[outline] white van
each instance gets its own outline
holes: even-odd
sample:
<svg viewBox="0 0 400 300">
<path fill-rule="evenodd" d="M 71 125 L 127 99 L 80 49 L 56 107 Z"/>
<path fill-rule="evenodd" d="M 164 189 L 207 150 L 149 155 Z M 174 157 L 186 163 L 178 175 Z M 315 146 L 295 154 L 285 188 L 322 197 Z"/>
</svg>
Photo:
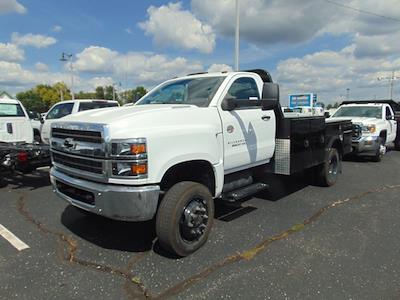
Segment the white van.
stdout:
<svg viewBox="0 0 400 300">
<path fill-rule="evenodd" d="M 18 142 L 33 143 L 33 130 L 30 119 L 26 110 L 20 101 L 12 99 L 0 99 L 0 142 L 13 143 Z"/>
<path fill-rule="evenodd" d="M 55 120 L 59 119 L 68 115 L 77 113 L 83 111 L 94 109 L 104 108 L 111 107 L 116 107 L 120 105 L 117 101 L 107 100 L 83 99 L 78 99 L 76 100 L 72 100 L 59 102 L 52 106 L 48 112 L 45 117 L 44 123 L 41 130 L 41 138 L 44 143 L 48 144 L 49 142 L 51 123 Z"/>
</svg>

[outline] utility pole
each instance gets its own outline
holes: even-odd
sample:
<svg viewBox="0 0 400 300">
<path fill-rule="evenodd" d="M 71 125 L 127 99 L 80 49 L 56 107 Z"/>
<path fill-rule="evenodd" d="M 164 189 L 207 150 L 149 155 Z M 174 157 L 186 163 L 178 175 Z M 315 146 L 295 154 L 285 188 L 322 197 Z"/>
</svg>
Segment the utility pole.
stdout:
<svg viewBox="0 0 400 300">
<path fill-rule="evenodd" d="M 390 100 L 393 100 L 393 95 L 394 81 L 400 79 L 400 77 L 396 76 L 395 75 L 395 71 L 392 71 L 392 73 L 390 77 L 383 77 L 385 76 L 379 77 L 376 79 L 379 81 L 389 81 L 390 85 Z"/>
<path fill-rule="evenodd" d="M 235 70 L 238 71 L 239 71 L 239 26 L 240 28 L 239 20 L 239 0 L 236 0 L 235 5 L 236 20 L 235 31 Z"/>
<path fill-rule="evenodd" d="M 350 88 L 346 88 L 346 99 L 347 101 L 350 100 Z"/>
<path fill-rule="evenodd" d="M 65 62 L 69 61 L 69 66 L 71 78 L 71 92 L 72 100 L 75 100 L 74 95 L 74 84 L 73 67 L 73 61 L 72 63 L 73 54 L 69 54 L 62 52 L 61 58 L 59 60 L 63 62 Z"/>
</svg>

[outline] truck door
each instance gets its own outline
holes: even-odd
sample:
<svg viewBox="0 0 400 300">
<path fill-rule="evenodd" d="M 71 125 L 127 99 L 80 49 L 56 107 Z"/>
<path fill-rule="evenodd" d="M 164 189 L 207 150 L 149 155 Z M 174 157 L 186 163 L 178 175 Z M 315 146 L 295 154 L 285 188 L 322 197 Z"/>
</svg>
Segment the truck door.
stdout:
<svg viewBox="0 0 400 300">
<path fill-rule="evenodd" d="M 230 111 L 223 110 L 221 106 L 222 98 L 218 106 L 222 122 L 224 141 L 224 169 L 226 173 L 230 173 L 253 166 L 268 162 L 273 155 L 275 147 L 275 130 L 276 124 L 275 119 L 275 115 L 273 111 L 262 111 L 260 106 L 243 107 L 239 107 L 234 110 Z M 239 75 L 232 78 L 223 94 L 225 98 L 232 98 L 238 101 L 245 100 L 259 100 L 263 82 L 258 77 L 249 75 L 245 77 Z"/>
<path fill-rule="evenodd" d="M 388 105 L 386 105 L 385 114 L 386 119 L 389 124 L 388 128 L 387 137 L 387 142 L 390 143 L 394 141 L 396 139 L 397 123 L 394 119 L 394 114 L 390 106 Z"/>
</svg>

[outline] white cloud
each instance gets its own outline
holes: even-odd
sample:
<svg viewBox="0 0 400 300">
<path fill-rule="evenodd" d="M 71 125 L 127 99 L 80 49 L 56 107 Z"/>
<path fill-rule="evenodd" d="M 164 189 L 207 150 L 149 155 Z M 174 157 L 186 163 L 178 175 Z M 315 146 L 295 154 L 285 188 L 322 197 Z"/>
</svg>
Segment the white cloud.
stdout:
<svg viewBox="0 0 400 300">
<path fill-rule="evenodd" d="M 93 77 L 86 82 L 89 87 L 93 90 L 97 87 L 100 86 L 109 86 L 114 84 L 114 81 L 112 77 Z"/>
<path fill-rule="evenodd" d="M 84 49 L 83 51 L 76 55 L 78 60 L 74 64 L 75 68 L 80 71 L 87 72 L 109 72 L 113 70 L 114 59 L 118 57 L 118 52 L 109 49 L 104 47 L 91 46 Z"/>
<path fill-rule="evenodd" d="M 95 46 L 91 46 L 84 49 L 81 53 L 77 54 L 77 59 L 73 66 L 80 72 L 89 73 L 110 73 L 117 77 L 122 78 L 128 76 L 133 79 L 136 83 L 153 85 L 153 84 L 172 77 L 203 70 L 203 66 L 199 62 L 193 61 L 189 61 L 182 57 L 170 58 L 164 55 L 144 52 L 130 52 L 123 54 L 107 48 Z"/>
<path fill-rule="evenodd" d="M 26 13 L 27 9 L 17 1 L 15 0 L 1 0 L 0 3 L 0 14 L 3 14 L 15 12 L 21 14 L 22 14 Z"/>
<path fill-rule="evenodd" d="M 35 68 L 37 71 L 46 72 L 50 69 L 49 68 L 47 64 L 41 62 L 37 62 L 35 65 Z"/>
<path fill-rule="evenodd" d="M 8 43 L 4 44 L 5 43 L 0 43 L 0 60 L 11 62 L 20 61 L 24 60 L 24 51 L 16 46 L 16 45 Z"/>
<path fill-rule="evenodd" d="M 240 0 L 240 29 L 242 39 L 258 44 L 283 42 L 296 43 L 311 39 L 320 29 L 325 24 L 331 19 L 334 11 L 332 7 L 327 6 L 325 2 L 319 0 L 297 1 L 292 1 L 272 0 L 268 1 L 260 0 Z M 192 10 L 197 17 L 205 20 L 218 32 L 224 36 L 233 36 L 235 28 L 235 0 L 218 1 L 210 0 L 192 0 Z"/>
<path fill-rule="evenodd" d="M 63 26 L 57 25 L 56 25 L 52 27 L 52 31 L 55 32 L 61 32 L 63 28 L 61 27 Z"/>
<path fill-rule="evenodd" d="M 56 39 L 52 37 L 39 34 L 35 34 L 29 33 L 30 34 L 20 35 L 19 33 L 15 32 L 11 34 L 11 39 L 12 43 L 21 46 L 30 46 L 38 48 L 45 48 L 56 43 L 57 41 Z"/>
<path fill-rule="evenodd" d="M 384 35 L 389 36 L 400 32 L 400 22 L 379 17 L 336 6 L 326 1 L 314 0 L 301 1 L 263 0 L 240 0 L 240 30 L 241 40 L 256 44 L 270 45 L 281 43 L 297 44 L 306 42 L 327 33 L 336 35 L 349 34 L 353 37 Z M 212 0 L 191 0 L 192 10 L 195 16 L 211 25 L 213 29 L 221 35 L 227 37 L 234 37 L 235 0 L 216 1 Z M 375 13 L 380 15 L 396 17 L 400 16 L 400 6 L 398 0 L 390 0 L 377 2 L 376 0 L 350 0 L 346 5 Z M 392 38 L 395 42 L 399 40 Z"/>
<path fill-rule="evenodd" d="M 211 53 L 214 49 L 216 36 L 212 29 L 209 25 L 203 23 L 198 19 L 189 11 L 183 10 L 180 2 L 176 3 L 171 3 L 158 7 L 150 6 L 147 11 L 149 17 L 147 21 L 139 23 L 139 27 L 143 29 L 146 35 L 152 36 L 155 43 L 160 46 L 171 46 L 177 48 L 189 49 L 194 49 L 204 53 Z"/>
<path fill-rule="evenodd" d="M 127 28 L 126 27 L 125 32 L 129 34 L 133 34 L 133 31 L 129 28 Z"/>
<path fill-rule="evenodd" d="M 212 72 L 219 72 L 226 71 L 228 72 L 233 71 L 232 67 L 228 65 L 224 64 L 212 64 L 208 69 L 207 71 L 211 73 Z"/>
<path fill-rule="evenodd" d="M 340 100 L 340 96 L 345 95 L 347 88 L 351 88 L 351 98 L 374 99 L 375 96 L 383 98 L 388 98 L 387 86 L 377 81 L 377 76 L 387 75 L 394 69 L 400 68 L 400 59 L 396 58 L 391 59 L 383 58 L 375 59 L 367 57 L 359 58 L 355 55 L 356 47 L 357 46 L 353 45 L 336 52 L 327 50 L 307 55 L 301 58 L 292 58 L 279 62 L 276 72 L 277 78 L 282 88 L 283 103 L 286 103 L 287 94 L 301 92 L 317 92 L 321 100 L 327 103 Z"/>
</svg>

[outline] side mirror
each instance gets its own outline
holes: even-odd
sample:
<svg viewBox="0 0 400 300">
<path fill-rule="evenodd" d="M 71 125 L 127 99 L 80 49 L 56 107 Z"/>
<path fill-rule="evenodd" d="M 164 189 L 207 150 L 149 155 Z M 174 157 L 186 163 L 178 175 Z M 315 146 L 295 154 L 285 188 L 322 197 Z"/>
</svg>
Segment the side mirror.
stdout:
<svg viewBox="0 0 400 300">
<path fill-rule="evenodd" d="M 325 118 L 329 118 L 331 116 L 329 112 L 327 110 L 325 113 L 324 111 L 324 116 Z"/>
<path fill-rule="evenodd" d="M 394 116 L 391 115 L 387 115 L 386 118 L 386 120 L 394 120 Z"/>
<path fill-rule="evenodd" d="M 40 123 L 43 124 L 44 124 L 44 119 L 41 115 L 39 118 Z"/>
<path fill-rule="evenodd" d="M 237 99 L 231 98 L 224 98 L 221 104 L 221 108 L 226 111 L 231 111 L 235 109 L 237 105 L 236 100 Z"/>
<path fill-rule="evenodd" d="M 278 106 L 279 103 L 278 100 L 262 99 L 259 101 L 261 102 L 261 106 L 262 110 L 275 110 Z"/>
<path fill-rule="evenodd" d="M 264 82 L 263 88 L 262 99 L 269 100 L 274 100 L 278 102 L 279 102 L 279 85 L 274 83 L 266 82 L 265 84 Z"/>
</svg>

